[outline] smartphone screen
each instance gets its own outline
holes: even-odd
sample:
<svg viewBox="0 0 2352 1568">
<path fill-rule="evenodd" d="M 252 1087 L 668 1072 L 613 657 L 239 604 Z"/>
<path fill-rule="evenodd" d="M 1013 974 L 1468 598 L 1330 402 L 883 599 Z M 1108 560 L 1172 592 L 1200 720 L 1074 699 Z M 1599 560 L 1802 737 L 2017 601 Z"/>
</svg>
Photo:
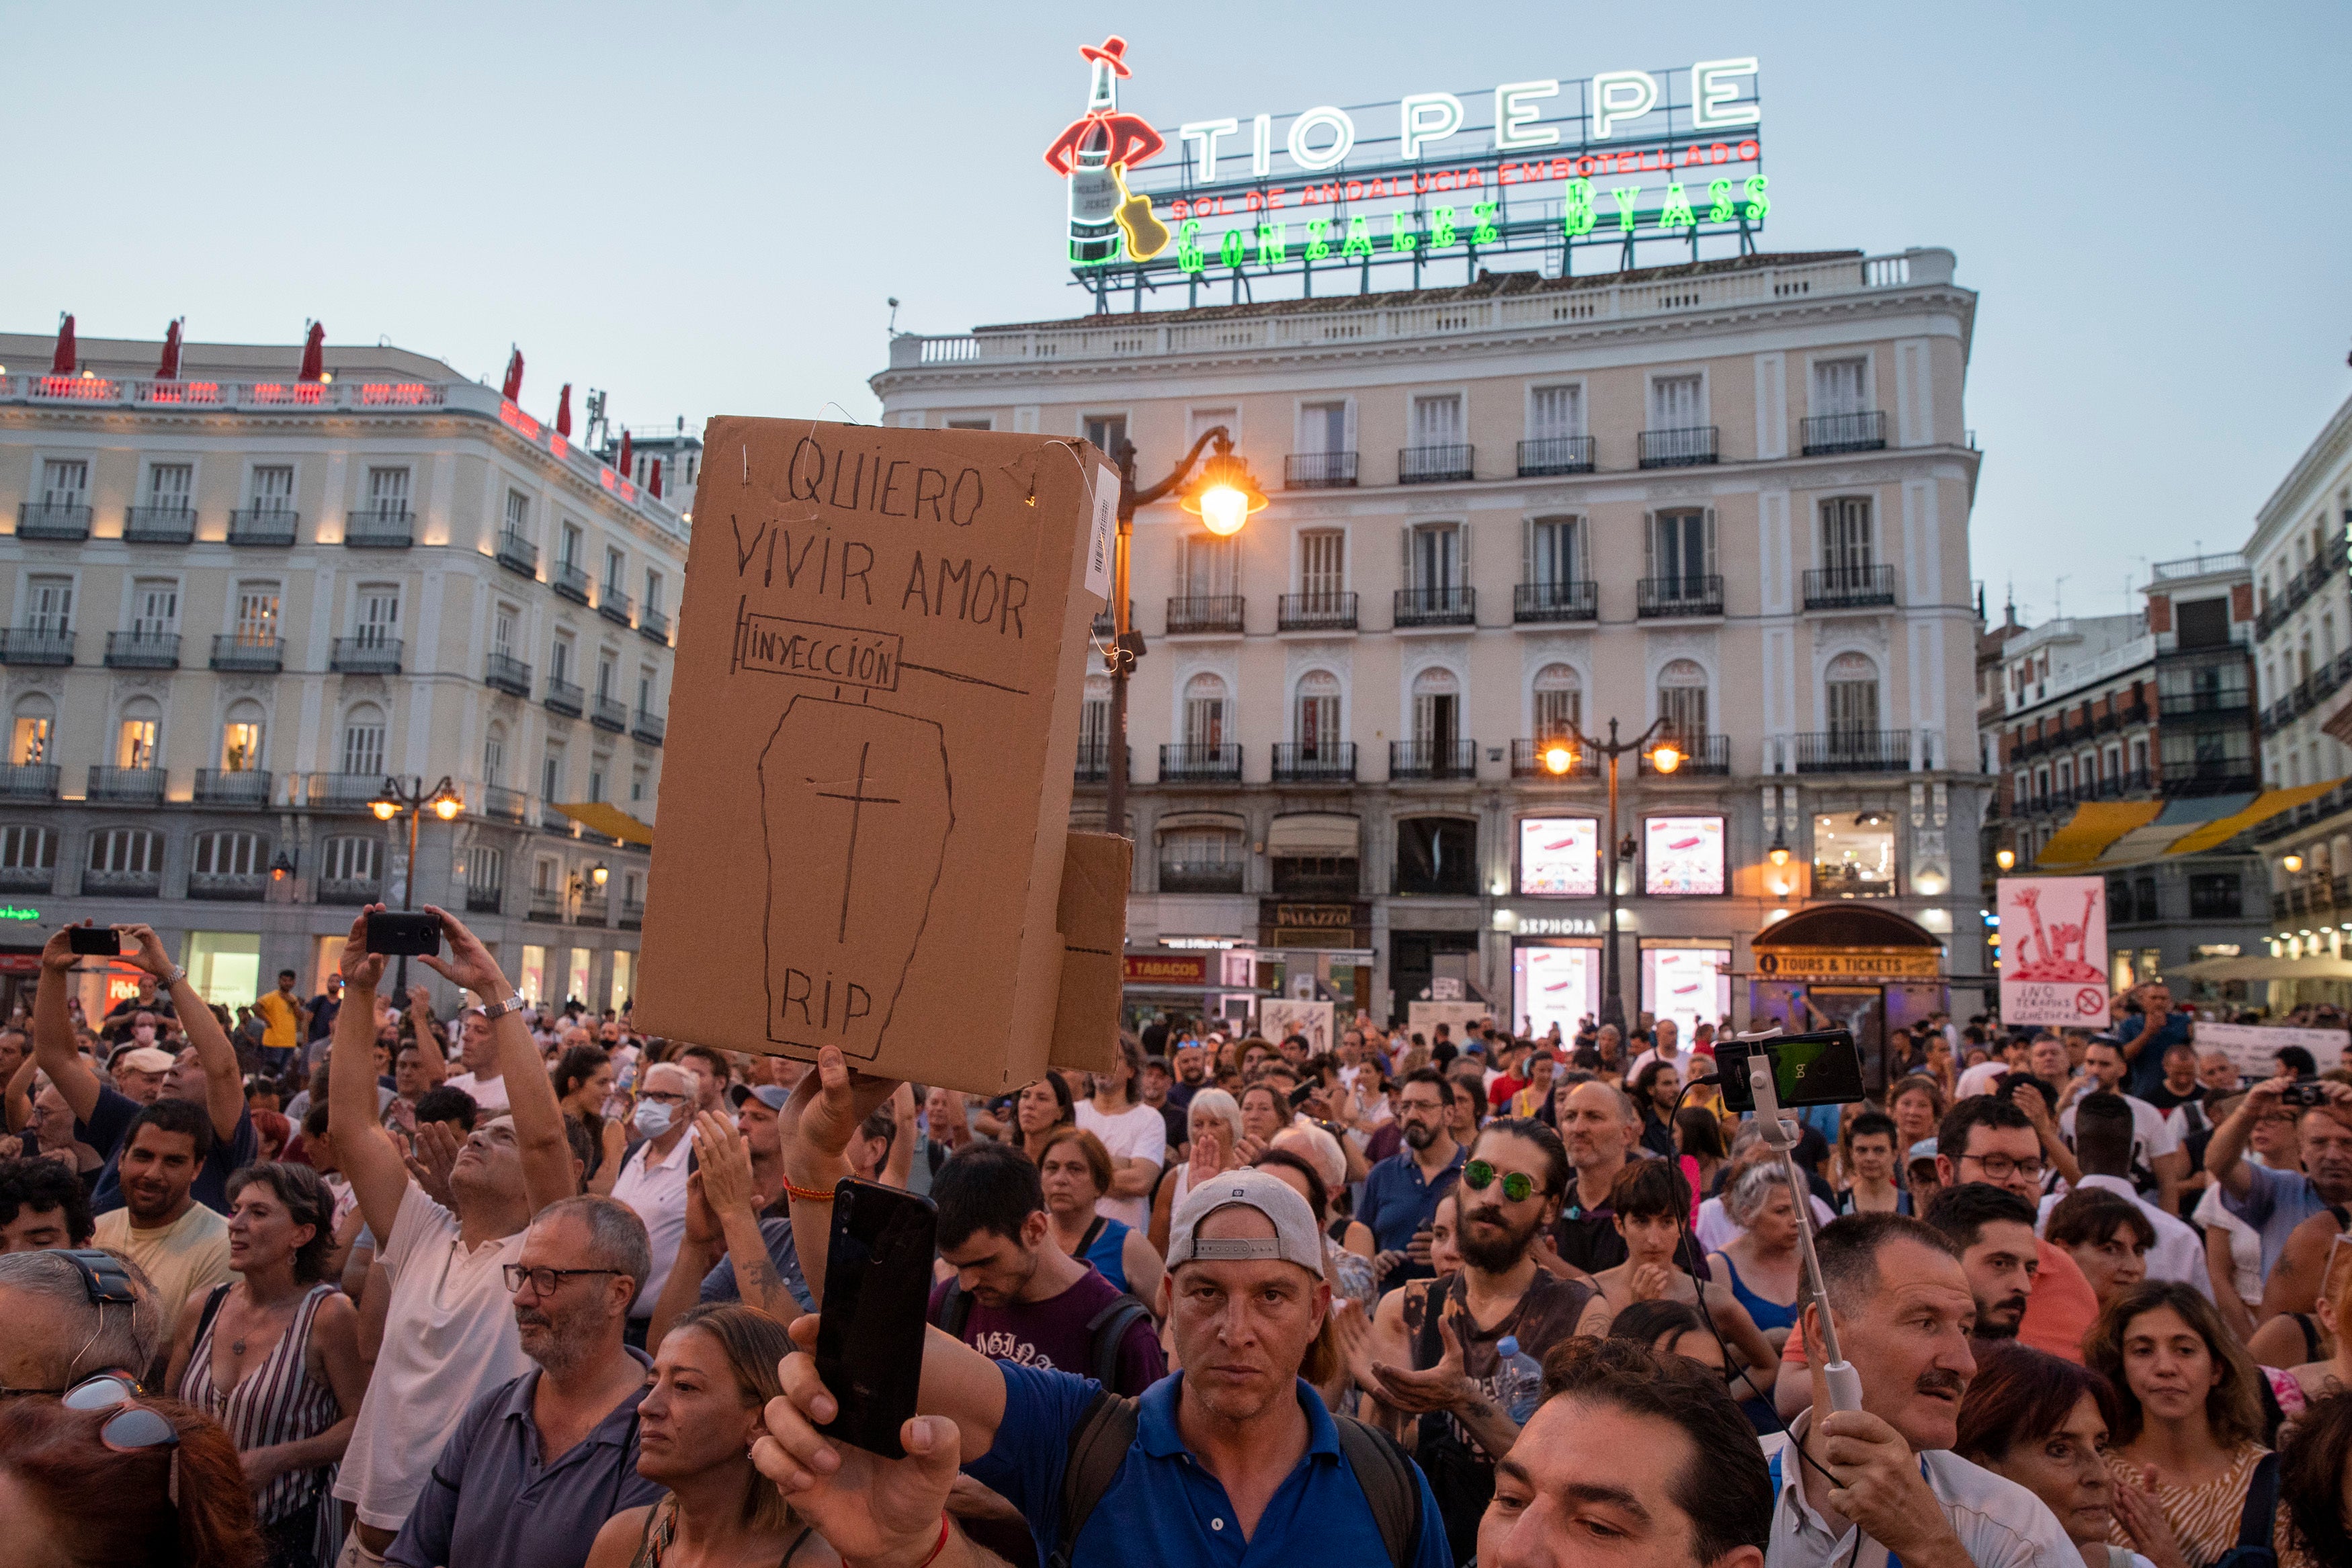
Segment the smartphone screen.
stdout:
<svg viewBox="0 0 2352 1568">
<path fill-rule="evenodd" d="M 120 933 L 108 926 L 83 927 L 68 927 L 69 952 L 81 956 L 120 956 Z"/>
<path fill-rule="evenodd" d="M 1760 1052 L 1773 1063 L 1775 1093 L 1783 1109 L 1805 1105 L 1857 1103 L 1864 1098 L 1860 1057 L 1850 1031 L 1840 1030 L 1750 1041 L 1717 1040 L 1715 1051 L 1725 1105 L 1734 1113 L 1752 1112 L 1756 1106 L 1748 1075 L 1748 1059 Z"/>
<path fill-rule="evenodd" d="M 929 1200 L 898 1189 L 845 1177 L 835 1190 L 824 1294 L 815 1352 L 816 1370 L 839 1404 L 836 1420 L 819 1428 L 826 1436 L 887 1458 L 905 1458 L 898 1434 L 905 1421 L 916 1414 L 936 1230 L 936 1209 Z"/>
</svg>

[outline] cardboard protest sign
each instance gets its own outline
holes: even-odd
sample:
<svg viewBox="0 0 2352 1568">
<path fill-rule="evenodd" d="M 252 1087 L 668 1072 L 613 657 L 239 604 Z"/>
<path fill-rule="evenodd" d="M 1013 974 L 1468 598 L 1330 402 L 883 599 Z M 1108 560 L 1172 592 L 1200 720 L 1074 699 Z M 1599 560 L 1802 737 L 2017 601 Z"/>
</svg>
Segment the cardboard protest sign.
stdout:
<svg viewBox="0 0 2352 1568">
<path fill-rule="evenodd" d="M 1119 835 L 1076 832 L 1068 833 L 1056 917 L 1064 949 L 1064 965 L 1049 1061 L 1052 1066 L 1108 1074 L 1115 1056 L 1119 1003 L 1123 988 L 1126 901 L 1132 875 L 1132 841 Z"/>
<path fill-rule="evenodd" d="M 2001 935 L 2000 999 L 2001 1022 L 2010 1025 L 2053 1025 L 2103 1029 L 2109 1020 L 2110 998 L 2105 962 L 2106 952 L 2105 881 L 2100 877 L 2007 877 L 1997 879 L 1997 896 Z"/>
<path fill-rule="evenodd" d="M 812 1058 L 824 1044 L 838 1045 L 859 1070 L 993 1094 L 1041 1073 L 1056 1036 L 1066 942 L 1118 955 L 1123 932 L 1066 934 L 1059 923 L 1081 684 L 1097 600 L 1085 591 L 1095 499 L 1116 475 L 1084 442 L 996 433 L 884 428 L 731 417 L 709 424 L 679 621 L 660 823 L 648 887 L 636 1017 L 647 1031 L 734 1050 Z"/>
</svg>

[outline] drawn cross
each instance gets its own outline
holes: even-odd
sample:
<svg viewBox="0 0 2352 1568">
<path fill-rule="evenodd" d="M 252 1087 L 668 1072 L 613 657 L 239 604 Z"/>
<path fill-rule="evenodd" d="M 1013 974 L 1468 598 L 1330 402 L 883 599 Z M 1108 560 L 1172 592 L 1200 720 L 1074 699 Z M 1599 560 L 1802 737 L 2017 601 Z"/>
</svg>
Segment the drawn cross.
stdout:
<svg viewBox="0 0 2352 1568">
<path fill-rule="evenodd" d="M 852 808 L 849 839 L 845 856 L 837 940 L 846 942 L 846 920 L 854 878 L 854 864 L 863 807 L 866 804 L 901 804 L 900 799 L 866 795 L 864 789 L 871 741 L 862 742 L 856 779 L 852 791 L 846 794 L 822 789 L 816 791 L 819 798 L 848 801 Z M 811 777 L 807 781 L 814 785 L 820 781 Z"/>
</svg>

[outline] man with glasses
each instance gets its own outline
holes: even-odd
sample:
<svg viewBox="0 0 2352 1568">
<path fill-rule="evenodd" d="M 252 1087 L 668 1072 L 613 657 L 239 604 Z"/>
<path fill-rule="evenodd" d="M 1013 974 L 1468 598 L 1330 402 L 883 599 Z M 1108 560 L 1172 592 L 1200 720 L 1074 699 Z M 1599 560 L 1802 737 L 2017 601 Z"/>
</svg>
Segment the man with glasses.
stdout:
<svg viewBox="0 0 2352 1568">
<path fill-rule="evenodd" d="M 634 1113 L 634 1132 L 643 1141 L 625 1157 L 610 1195 L 634 1211 L 644 1224 L 651 1243 L 651 1273 L 629 1310 L 628 1338 L 632 1345 L 644 1346 L 653 1312 L 674 1265 L 686 1230 L 689 1164 L 694 1139 L 694 1121 L 701 1102 L 698 1075 L 678 1063 L 658 1063 L 646 1070 Z"/>
<path fill-rule="evenodd" d="M 1370 1168 L 1357 1217 L 1373 1232 L 1376 1248 L 1375 1266 L 1383 1294 L 1410 1280 L 1432 1278 L 1427 1235 L 1438 1204 L 1458 1177 L 1466 1156 L 1450 1129 L 1456 1090 L 1436 1068 L 1422 1068 L 1405 1076 L 1398 1095 L 1396 1115 L 1405 1146 Z"/>
<path fill-rule="evenodd" d="M 645 1227 L 631 1209 L 607 1197 L 580 1197 L 551 1204 L 530 1223 L 516 1261 L 503 1268 L 521 1348 L 537 1368 L 479 1396 L 467 1411 L 431 1469 L 429 1480 L 385 1560 L 398 1568 L 439 1568 L 443 1564 L 498 1563 L 504 1568 L 578 1568 L 604 1521 L 622 1510 L 658 1501 L 665 1489 L 638 1476 L 638 1405 L 646 1392 L 649 1358 L 623 1341 L 626 1312 L 646 1280 L 651 1252 Z"/>
<path fill-rule="evenodd" d="M 0 1337 L 0 1399 L 42 1393 L 57 1396 L 94 1373 L 113 1369 L 142 1378 L 166 1344 L 162 1335 L 163 1318 L 153 1288 L 138 1266 L 109 1251 L 53 1249 L 0 1254 L 0 1319 L 8 1328 Z"/>
<path fill-rule="evenodd" d="M 1981 1182 L 2009 1190 L 2031 1207 L 2038 1206 L 2045 1166 L 2039 1135 L 2024 1111 L 2010 1102 L 1992 1095 L 1963 1101 L 1948 1113 L 1938 1128 L 1937 1162 L 1939 1185 L 1946 1187 Z M 2097 1297 L 2067 1250 L 2037 1238 L 2038 1264 L 2017 1338 L 2025 1344 L 2080 1364 L 2082 1340 L 2099 1312 Z"/>
</svg>

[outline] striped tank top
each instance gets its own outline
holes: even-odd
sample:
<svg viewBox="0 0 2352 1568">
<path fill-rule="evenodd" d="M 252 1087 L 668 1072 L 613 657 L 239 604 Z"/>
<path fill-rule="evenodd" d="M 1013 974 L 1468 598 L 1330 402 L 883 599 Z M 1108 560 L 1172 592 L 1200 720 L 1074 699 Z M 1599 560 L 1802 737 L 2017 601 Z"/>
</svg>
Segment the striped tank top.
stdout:
<svg viewBox="0 0 2352 1568">
<path fill-rule="evenodd" d="M 341 1420 L 341 1411 L 331 1386 L 310 1376 L 305 1364 L 313 1322 L 322 1301 L 336 1292 L 335 1285 L 322 1281 L 312 1286 L 271 1353 L 231 1390 L 222 1391 L 213 1375 L 213 1345 L 221 1318 L 215 1311 L 195 1344 L 178 1396 L 205 1412 L 226 1430 L 240 1453 L 315 1437 Z M 257 1522 L 266 1525 L 303 1509 L 331 1479 L 332 1466 L 289 1473 L 275 1478 L 255 1500 Z"/>
</svg>

